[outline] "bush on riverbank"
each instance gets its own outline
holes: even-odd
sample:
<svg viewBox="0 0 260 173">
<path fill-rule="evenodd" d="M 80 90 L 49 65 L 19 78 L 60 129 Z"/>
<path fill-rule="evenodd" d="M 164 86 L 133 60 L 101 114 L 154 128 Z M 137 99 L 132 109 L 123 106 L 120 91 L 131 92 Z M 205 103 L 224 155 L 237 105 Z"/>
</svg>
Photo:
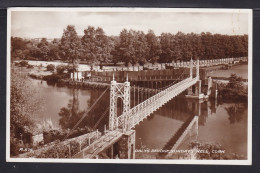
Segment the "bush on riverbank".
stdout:
<svg viewBox="0 0 260 173">
<path fill-rule="evenodd" d="M 46 71 L 50 71 L 53 72 L 55 69 L 55 65 L 51 64 L 50 64 L 48 65 L 47 65 L 46 69 L 48 70 Z"/>
<path fill-rule="evenodd" d="M 20 61 L 19 64 L 20 67 L 27 67 L 28 66 L 28 62 L 26 61 Z"/>
<path fill-rule="evenodd" d="M 69 74 L 53 74 L 51 75 L 45 76 L 44 75 L 43 80 L 49 81 L 47 82 L 56 83 L 60 81 L 58 80 L 64 79 L 69 77 Z"/>
<path fill-rule="evenodd" d="M 244 86 L 243 81 L 243 79 L 235 74 L 231 74 L 231 75 L 229 78 L 229 82 L 226 84 L 221 83 L 221 84 L 218 85 L 218 97 L 221 99 L 228 100 L 232 100 L 247 101 L 248 95 L 248 88 Z"/>
<path fill-rule="evenodd" d="M 64 65 L 58 65 L 56 68 L 57 75 L 58 74 L 63 74 L 66 69 L 66 66 Z"/>
<path fill-rule="evenodd" d="M 44 131 L 43 133 L 44 143 L 46 144 L 52 142 L 56 140 L 61 140 L 70 133 L 71 134 L 67 137 L 69 138 L 73 138 L 90 132 L 92 130 L 88 127 L 83 127 L 85 128 L 79 128 L 72 131 L 64 130 L 54 130 Z"/>
</svg>

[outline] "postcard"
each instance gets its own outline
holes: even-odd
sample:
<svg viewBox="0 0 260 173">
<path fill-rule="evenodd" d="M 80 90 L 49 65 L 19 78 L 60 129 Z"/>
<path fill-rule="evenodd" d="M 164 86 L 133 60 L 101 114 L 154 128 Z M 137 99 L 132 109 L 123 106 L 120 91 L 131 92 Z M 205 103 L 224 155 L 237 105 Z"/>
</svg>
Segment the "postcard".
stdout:
<svg viewBox="0 0 260 173">
<path fill-rule="evenodd" d="M 54 162 L 77 163 L 138 163 L 161 164 L 209 164 L 248 165 L 252 164 L 252 10 L 248 9 L 150 8 L 23 8 L 14 7 L 8 9 L 7 68 L 7 115 L 6 162 Z"/>
</svg>

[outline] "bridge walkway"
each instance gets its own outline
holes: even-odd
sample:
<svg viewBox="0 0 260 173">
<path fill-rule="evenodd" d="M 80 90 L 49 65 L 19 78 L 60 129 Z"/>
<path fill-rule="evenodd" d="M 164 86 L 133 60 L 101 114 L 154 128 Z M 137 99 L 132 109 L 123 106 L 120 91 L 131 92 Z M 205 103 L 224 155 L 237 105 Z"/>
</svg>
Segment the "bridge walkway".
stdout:
<svg viewBox="0 0 260 173">
<path fill-rule="evenodd" d="M 118 130 L 120 129 L 116 130 L 105 132 L 106 134 L 102 136 L 95 141 L 87 147 L 85 148 L 81 151 L 72 157 L 75 158 L 92 158 L 96 155 L 108 148 L 110 146 L 111 146 L 119 140 L 122 136 L 123 135 L 122 130 Z"/>
</svg>

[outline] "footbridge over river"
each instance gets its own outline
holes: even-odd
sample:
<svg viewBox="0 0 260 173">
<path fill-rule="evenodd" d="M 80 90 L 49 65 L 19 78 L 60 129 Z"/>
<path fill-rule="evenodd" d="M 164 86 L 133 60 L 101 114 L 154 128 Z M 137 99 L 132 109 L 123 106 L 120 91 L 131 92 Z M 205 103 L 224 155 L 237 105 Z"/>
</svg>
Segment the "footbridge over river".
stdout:
<svg viewBox="0 0 260 173">
<path fill-rule="evenodd" d="M 190 68 L 190 74 L 188 77 L 177 83 L 173 84 L 139 104 L 131 108 L 130 107 L 130 83 L 128 80 L 123 83 L 118 83 L 113 79 L 111 82 L 110 90 L 109 125 L 109 129 L 104 128 L 104 132 L 98 132 L 94 140 L 89 139 L 89 145 L 73 156 L 75 158 L 97 158 L 100 153 L 109 148 L 110 148 L 112 159 L 114 151 L 113 145 L 117 143 L 119 158 L 126 159 L 135 158 L 134 150 L 135 152 L 135 134 L 134 127 L 173 98 L 194 85 L 200 88 L 201 82 L 199 79 L 199 60 L 196 61 L 196 74 L 193 75 L 193 62 L 191 59 Z M 120 98 L 123 100 L 123 113 L 117 117 L 117 99 Z M 185 134 L 190 125 L 188 123 L 183 130 L 184 130 Z M 189 123 L 193 123 L 197 122 L 197 118 L 195 118 Z M 175 142 L 179 145 L 180 141 Z M 182 139 L 184 137 L 181 135 Z"/>
</svg>

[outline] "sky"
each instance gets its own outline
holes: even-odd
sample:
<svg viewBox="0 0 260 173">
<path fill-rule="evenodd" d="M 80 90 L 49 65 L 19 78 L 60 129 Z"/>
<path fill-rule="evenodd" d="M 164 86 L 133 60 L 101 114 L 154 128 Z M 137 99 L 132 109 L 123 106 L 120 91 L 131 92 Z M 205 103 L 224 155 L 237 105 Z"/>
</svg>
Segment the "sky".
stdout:
<svg viewBox="0 0 260 173">
<path fill-rule="evenodd" d="M 108 12 L 80 11 L 70 10 L 72 11 L 11 11 L 11 36 L 27 38 L 61 38 L 63 31 L 67 25 L 75 25 L 78 35 L 84 35 L 84 30 L 89 26 L 102 27 L 106 34 L 110 36 L 111 35 L 117 36 L 124 28 L 144 31 L 146 34 L 150 28 L 158 35 L 164 32 L 175 34 L 179 31 L 186 33 L 194 32 L 195 33 L 207 32 L 231 35 L 239 35 L 248 34 L 248 15 L 247 13 L 207 12 L 130 12 L 132 11 L 124 12 Z"/>
</svg>

